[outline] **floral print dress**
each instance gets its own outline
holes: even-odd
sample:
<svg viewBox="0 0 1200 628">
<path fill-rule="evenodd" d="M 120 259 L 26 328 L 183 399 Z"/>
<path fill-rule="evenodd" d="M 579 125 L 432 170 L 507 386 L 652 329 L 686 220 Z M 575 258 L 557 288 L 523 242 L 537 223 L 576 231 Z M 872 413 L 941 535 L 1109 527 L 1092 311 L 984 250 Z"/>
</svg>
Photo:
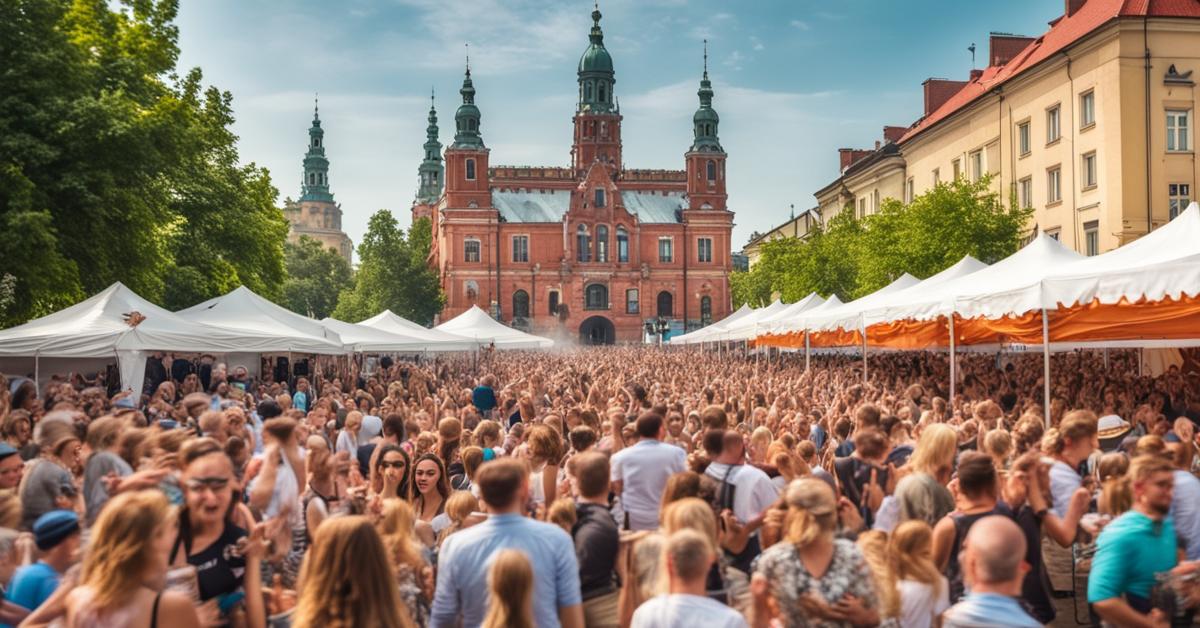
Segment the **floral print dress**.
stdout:
<svg viewBox="0 0 1200 628">
<path fill-rule="evenodd" d="M 826 572 L 819 578 L 814 577 L 806 570 L 796 545 L 783 541 L 766 549 L 758 559 L 755 571 L 766 577 L 772 595 L 778 603 L 782 625 L 800 628 L 848 628 L 852 625 L 847 622 L 809 618 L 800 602 L 804 595 L 812 594 L 832 605 L 848 594 L 859 598 L 866 608 L 879 608 L 871 572 L 864 558 L 853 542 L 843 539 L 835 539 L 832 559 Z"/>
</svg>

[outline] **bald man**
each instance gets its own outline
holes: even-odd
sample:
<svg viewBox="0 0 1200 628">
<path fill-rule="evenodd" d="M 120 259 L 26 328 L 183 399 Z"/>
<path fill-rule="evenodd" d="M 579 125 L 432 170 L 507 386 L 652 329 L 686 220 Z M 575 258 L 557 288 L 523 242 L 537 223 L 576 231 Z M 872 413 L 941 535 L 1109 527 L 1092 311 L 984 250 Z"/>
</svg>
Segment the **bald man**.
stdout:
<svg viewBox="0 0 1200 628">
<path fill-rule="evenodd" d="M 1042 625 L 1025 612 L 1017 600 L 1021 594 L 1023 578 L 1029 567 L 1024 561 L 1026 541 L 1019 527 L 1008 516 L 992 515 L 979 520 L 972 525 L 965 540 L 960 560 L 964 581 L 971 592 L 943 615 L 943 626 L 949 628 L 1003 627 L 1036 628 Z"/>
</svg>

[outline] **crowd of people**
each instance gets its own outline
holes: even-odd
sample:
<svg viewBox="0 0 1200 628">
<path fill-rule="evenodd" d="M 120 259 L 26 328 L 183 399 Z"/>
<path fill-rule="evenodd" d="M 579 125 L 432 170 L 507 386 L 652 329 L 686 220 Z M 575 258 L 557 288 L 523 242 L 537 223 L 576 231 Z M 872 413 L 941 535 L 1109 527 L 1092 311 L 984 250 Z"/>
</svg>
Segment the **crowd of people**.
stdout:
<svg viewBox="0 0 1200 628">
<path fill-rule="evenodd" d="M 1200 421 L 1200 375 L 1176 367 L 1142 376 L 1135 352 L 1076 352 L 1054 356 L 1047 413 L 1041 355 L 983 354 L 959 356 L 954 398 L 945 355 L 905 353 L 871 355 L 865 380 L 861 358 L 799 355 L 624 347 L 332 361 L 302 376 L 156 355 L 139 399 L 98 377 L 74 374 L 37 383 L 23 375 L 0 376 L 0 626 L 500 627 L 891 626 L 1190 625 L 1200 597 L 1200 469 L 1195 424 Z"/>
</svg>

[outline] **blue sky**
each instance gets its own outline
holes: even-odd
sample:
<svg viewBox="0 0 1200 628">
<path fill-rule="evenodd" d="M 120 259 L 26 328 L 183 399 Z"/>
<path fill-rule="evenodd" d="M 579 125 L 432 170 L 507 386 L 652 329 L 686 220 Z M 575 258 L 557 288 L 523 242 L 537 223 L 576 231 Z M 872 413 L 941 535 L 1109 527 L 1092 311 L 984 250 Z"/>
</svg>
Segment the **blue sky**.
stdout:
<svg viewBox="0 0 1200 628">
<path fill-rule="evenodd" d="M 319 92 L 332 189 L 344 212 L 344 228 L 357 244 L 373 211 L 388 207 L 407 225 L 421 156 L 431 87 L 436 88 L 443 143 L 449 142 L 463 69 L 464 43 L 469 42 L 483 136 L 494 164 L 568 165 L 576 89 L 575 69 L 590 27 L 591 0 L 184 0 L 179 14 L 181 67 L 201 66 L 207 82 L 233 92 L 242 159 L 268 167 L 281 196 L 297 196 L 314 92 Z M 986 64 L 988 31 L 1039 35 L 1063 9 L 1062 0 L 844 0 L 819 2 L 810 0 L 602 0 L 605 42 L 614 59 L 617 95 L 623 112 L 624 163 L 635 168 L 683 168 L 701 70 L 702 40 L 707 38 L 722 142 L 728 153 L 729 205 L 735 212 L 734 248 L 741 248 L 753 230 L 765 230 L 787 219 L 790 203 L 799 211 L 815 204 L 812 193 L 837 177 L 837 147 L 872 147 L 884 125 L 909 125 L 922 113 L 921 82 L 931 76 L 965 79 L 972 65 L 967 46 L 975 42 L 979 68 Z"/>
</svg>

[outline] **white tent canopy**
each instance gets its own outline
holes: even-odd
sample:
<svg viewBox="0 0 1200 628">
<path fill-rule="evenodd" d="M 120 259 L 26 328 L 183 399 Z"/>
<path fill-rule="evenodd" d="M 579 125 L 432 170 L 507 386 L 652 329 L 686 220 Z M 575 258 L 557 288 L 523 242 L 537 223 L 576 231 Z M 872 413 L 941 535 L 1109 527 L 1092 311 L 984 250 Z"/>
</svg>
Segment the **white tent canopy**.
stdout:
<svg viewBox="0 0 1200 628">
<path fill-rule="evenodd" d="M 1055 268 L 1082 259 L 1080 255 L 1068 249 L 1053 238 L 1043 233 L 1014 254 L 987 267 L 946 282 L 931 289 L 904 293 L 866 312 L 864 321 L 867 326 L 875 323 L 909 319 L 920 320 L 931 320 L 954 313 L 967 317 L 981 316 L 998 317 L 1015 312 L 1006 307 L 972 300 L 989 293 L 998 294 L 1035 286 Z"/>
<path fill-rule="evenodd" d="M 802 299 L 794 303 L 788 305 L 781 310 L 771 315 L 765 316 L 758 321 L 761 330 L 767 330 L 774 327 L 779 322 L 793 318 L 802 313 L 820 306 L 826 301 L 814 291 Z"/>
<path fill-rule="evenodd" d="M 244 285 L 224 295 L 177 312 L 179 316 L 190 321 L 260 335 L 264 352 L 290 352 L 320 354 L 341 354 L 354 349 L 346 346 L 338 334 L 324 327 L 319 321 L 296 314 L 255 294 Z"/>
<path fill-rule="evenodd" d="M 1042 283 L 1041 306 L 1049 309 L 1060 304 L 1066 307 L 1098 300 L 1105 304 L 1114 304 L 1124 299 L 1129 302 L 1156 301 L 1166 298 L 1194 297 L 1200 294 L 1200 205 L 1193 202 L 1187 209 L 1167 224 L 1134 241 L 1101 255 L 1083 258 L 1074 263 L 1052 270 Z M 994 300 L 1008 300 L 1012 295 L 995 295 Z M 1023 306 L 1019 303 L 1005 306 L 1010 310 Z"/>
<path fill-rule="evenodd" d="M 754 311 L 754 313 L 734 322 L 725 329 L 717 332 L 717 339 L 724 341 L 739 341 L 753 339 L 759 332 L 762 321 L 786 309 L 790 306 L 776 299 L 772 304 Z"/>
<path fill-rule="evenodd" d="M 147 354 L 152 351 L 223 353 L 270 350 L 270 339 L 255 334 L 201 324 L 166 310 L 144 299 L 118 281 L 93 297 L 49 315 L 0 332 L 0 355 L 57 358 L 118 358 L 123 386 L 140 395 Z M 135 325 L 130 324 L 135 313 L 145 318 Z"/>
<path fill-rule="evenodd" d="M 740 308 L 723 319 L 698 330 L 672 338 L 668 341 L 673 344 L 690 344 L 703 342 L 712 340 L 711 336 L 722 329 L 742 318 L 751 314 L 756 310 L 752 308 L 747 304 L 743 304 Z"/>
<path fill-rule="evenodd" d="M 903 303 L 907 300 L 922 300 L 937 292 L 943 286 L 989 267 L 987 265 L 970 256 L 966 256 L 950 267 L 926 279 L 898 291 L 873 293 L 848 305 L 844 317 L 841 312 L 821 321 L 816 329 L 858 329 L 876 323 L 870 316 L 871 312 L 895 303 Z"/>
<path fill-rule="evenodd" d="M 905 272 L 904 274 L 884 287 L 858 299 L 843 303 L 839 300 L 836 305 L 834 296 L 820 306 L 811 309 L 797 316 L 781 321 L 772 331 L 778 333 L 782 333 L 812 329 L 814 325 L 830 319 L 836 320 L 840 316 L 857 314 L 862 306 L 883 301 L 886 297 L 917 284 L 920 280 Z"/>
<path fill-rule="evenodd" d="M 320 321 L 323 326 L 337 334 L 344 343 L 353 346 L 355 352 L 377 353 L 423 351 L 430 347 L 431 342 L 418 337 L 391 332 L 364 325 L 349 323 L 328 317 Z"/>
<path fill-rule="evenodd" d="M 507 326 L 493 319 L 476 305 L 452 319 L 434 328 L 469 338 L 485 344 L 494 344 L 497 349 L 534 349 L 549 348 L 554 344 L 552 340 L 520 331 Z"/>
<path fill-rule="evenodd" d="M 427 328 L 406 319 L 394 313 L 390 310 L 385 310 L 379 314 L 358 323 L 358 325 L 370 327 L 391 333 L 415 337 L 425 340 L 430 344 L 429 351 L 467 351 L 476 349 L 479 343 L 472 339 L 436 329 Z"/>
</svg>

